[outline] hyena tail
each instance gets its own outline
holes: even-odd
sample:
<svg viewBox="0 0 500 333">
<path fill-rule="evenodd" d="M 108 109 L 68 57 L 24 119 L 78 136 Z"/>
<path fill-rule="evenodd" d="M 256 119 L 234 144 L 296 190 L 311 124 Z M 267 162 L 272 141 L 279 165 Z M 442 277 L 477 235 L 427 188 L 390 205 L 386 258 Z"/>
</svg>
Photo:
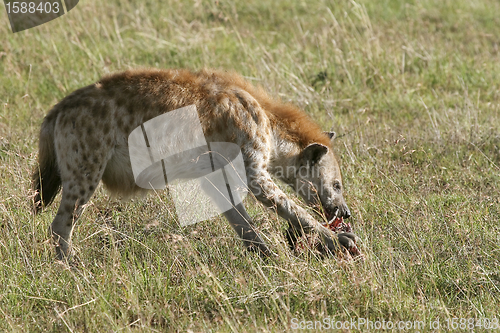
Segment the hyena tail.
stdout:
<svg viewBox="0 0 500 333">
<path fill-rule="evenodd" d="M 34 171 L 32 177 L 32 188 L 35 192 L 33 203 L 33 211 L 36 215 L 44 206 L 49 206 L 61 188 L 61 180 L 56 155 L 54 140 L 54 130 L 56 119 L 56 112 L 51 112 L 44 120 L 41 128 L 39 140 L 39 153 L 38 157 L 39 161 L 38 165 Z"/>
</svg>

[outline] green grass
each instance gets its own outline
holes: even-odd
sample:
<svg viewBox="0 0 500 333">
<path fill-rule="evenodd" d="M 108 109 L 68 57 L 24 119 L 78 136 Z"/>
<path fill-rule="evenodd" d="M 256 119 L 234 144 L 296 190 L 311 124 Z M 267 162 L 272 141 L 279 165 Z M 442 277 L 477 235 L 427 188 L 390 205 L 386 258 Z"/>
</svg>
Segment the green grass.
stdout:
<svg viewBox="0 0 500 333">
<path fill-rule="evenodd" d="M 452 318 L 493 318 L 498 316 L 500 288 L 500 110 L 499 1 L 431 0 L 327 1 L 110 1 L 84 1 L 63 17 L 33 29 L 12 35 L 5 11 L 0 11 L 0 172 L 2 194 L 0 202 L 0 331 L 60 331 L 83 332 L 111 331 L 274 332 L 291 330 L 293 317 L 299 320 L 357 320 L 424 321 L 429 332 L 429 322 L 439 319 L 442 326 Z M 241 243 L 222 217 L 184 228 L 179 225 L 168 198 L 155 196 L 124 203 L 114 201 L 100 188 L 75 228 L 75 266 L 70 268 L 56 262 L 47 233 L 58 203 L 36 217 L 29 215 L 30 173 L 35 164 L 40 123 L 51 106 L 73 90 L 96 81 L 102 74 L 140 66 L 234 69 L 278 96 L 303 108 L 328 130 L 333 127 L 339 135 L 335 146 L 342 165 L 347 200 L 353 214 L 352 223 L 361 240 L 365 261 L 343 262 L 334 259 L 320 260 L 309 253 L 296 257 L 287 250 L 282 235 L 286 223 L 248 199 L 251 216 L 280 258 L 266 262 L 252 255 L 245 255 Z"/>
</svg>

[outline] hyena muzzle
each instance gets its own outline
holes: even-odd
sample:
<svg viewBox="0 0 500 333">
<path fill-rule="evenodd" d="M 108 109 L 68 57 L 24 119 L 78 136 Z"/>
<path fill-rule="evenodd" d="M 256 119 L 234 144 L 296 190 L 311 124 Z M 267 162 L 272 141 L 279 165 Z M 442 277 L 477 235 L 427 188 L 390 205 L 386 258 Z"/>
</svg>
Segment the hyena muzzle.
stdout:
<svg viewBox="0 0 500 333">
<path fill-rule="evenodd" d="M 38 212 L 44 206 L 49 205 L 62 187 L 61 203 L 49 231 L 55 241 L 58 259 L 65 259 L 69 254 L 73 226 L 101 180 L 111 193 L 128 197 L 143 191 L 135 182 L 130 159 L 127 139 L 132 131 L 145 122 L 165 113 L 190 105 L 195 106 L 207 142 L 231 142 L 241 147 L 249 191 L 264 205 L 273 209 L 289 223 L 291 232 L 286 233 L 292 246 L 302 233 L 318 232 L 324 245 L 333 253 L 356 248 L 354 235 L 350 233 L 335 234 L 320 223 L 305 209 L 289 198 L 274 182 L 272 176 L 292 187 L 308 204 L 318 206 L 327 221 L 340 217 L 349 218 L 350 212 L 343 197 L 342 179 L 339 166 L 331 148 L 331 137 L 323 132 L 304 112 L 291 105 L 271 99 L 262 89 L 252 86 L 236 74 L 206 70 L 194 73 L 187 70 L 165 70 L 145 69 L 128 71 L 103 77 L 99 82 L 75 91 L 56 104 L 44 119 L 40 133 L 38 165 L 33 175 L 34 211 Z M 247 247 L 269 257 L 272 253 L 250 224 L 251 219 L 241 203 L 223 213 Z"/>
</svg>

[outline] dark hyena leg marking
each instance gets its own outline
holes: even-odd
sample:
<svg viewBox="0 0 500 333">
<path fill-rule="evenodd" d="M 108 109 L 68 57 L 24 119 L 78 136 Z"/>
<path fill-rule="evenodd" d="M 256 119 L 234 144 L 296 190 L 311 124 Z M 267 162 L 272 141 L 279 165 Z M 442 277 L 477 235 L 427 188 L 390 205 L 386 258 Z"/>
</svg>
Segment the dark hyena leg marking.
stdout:
<svg viewBox="0 0 500 333">
<path fill-rule="evenodd" d="M 269 256 L 273 253 L 268 248 L 263 240 L 259 236 L 250 223 L 252 220 L 241 201 L 239 194 L 228 187 L 227 189 L 230 194 L 230 198 L 226 198 L 222 191 L 210 181 L 206 180 L 201 182 L 201 186 L 203 190 L 223 212 L 223 214 L 226 218 L 231 226 L 236 232 L 239 237 L 243 240 L 245 247 L 249 250 L 258 252 L 263 256 Z M 226 203 L 224 202 L 231 203 L 232 208 L 228 210 L 224 210 L 222 203 Z M 228 186 L 228 182 L 224 185 Z M 238 205 L 234 203 L 239 202 Z"/>
<path fill-rule="evenodd" d="M 298 238 L 302 236 L 301 232 L 296 230 L 290 222 L 288 223 L 289 227 L 285 232 L 285 238 L 286 240 L 290 250 L 295 250 L 297 244 Z"/>
<path fill-rule="evenodd" d="M 253 228 L 250 223 L 251 219 L 244 207 L 242 203 L 238 204 L 230 210 L 224 212 L 224 215 L 238 235 L 243 241 L 247 249 L 251 251 L 257 251 L 262 255 L 267 257 L 271 256 L 271 252 L 266 245 Z"/>
</svg>

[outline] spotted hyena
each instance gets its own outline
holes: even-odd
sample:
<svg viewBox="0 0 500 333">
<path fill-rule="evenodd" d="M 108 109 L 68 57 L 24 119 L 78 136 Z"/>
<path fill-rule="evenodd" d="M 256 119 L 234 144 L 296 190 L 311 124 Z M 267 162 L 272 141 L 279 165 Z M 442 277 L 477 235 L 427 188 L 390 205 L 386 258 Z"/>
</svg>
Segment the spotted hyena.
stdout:
<svg viewBox="0 0 500 333">
<path fill-rule="evenodd" d="M 41 127 L 39 149 L 39 165 L 33 175 L 34 203 L 35 212 L 50 204 L 62 185 L 62 200 L 50 228 L 51 235 L 55 239 L 58 259 L 64 259 L 69 253 L 72 229 L 84 206 L 91 197 L 101 180 L 111 193 L 127 197 L 143 191 L 135 182 L 128 149 L 128 137 L 133 130 L 145 122 L 167 112 L 191 105 L 195 106 L 207 142 L 232 142 L 241 148 L 247 179 L 248 189 L 264 205 L 273 209 L 288 222 L 293 233 L 286 233 L 293 246 L 297 234 L 318 232 L 325 246 L 334 253 L 342 247 L 353 249 L 355 236 L 350 233 L 335 234 L 321 224 L 305 209 L 289 198 L 273 181 L 273 176 L 293 188 L 309 204 L 319 207 L 327 221 L 337 217 L 350 218 L 350 212 L 344 200 L 341 174 L 338 163 L 331 148 L 332 134 L 324 133 L 304 112 L 289 104 L 285 104 L 271 98 L 260 88 L 256 88 L 234 73 L 206 70 L 195 73 L 187 70 L 166 70 L 144 69 L 127 71 L 103 77 L 99 82 L 75 91 L 54 106 L 45 118 Z M 249 249 L 258 249 L 261 254 L 268 255 L 272 253 L 248 222 L 252 221 L 241 203 L 223 214 Z"/>
</svg>

